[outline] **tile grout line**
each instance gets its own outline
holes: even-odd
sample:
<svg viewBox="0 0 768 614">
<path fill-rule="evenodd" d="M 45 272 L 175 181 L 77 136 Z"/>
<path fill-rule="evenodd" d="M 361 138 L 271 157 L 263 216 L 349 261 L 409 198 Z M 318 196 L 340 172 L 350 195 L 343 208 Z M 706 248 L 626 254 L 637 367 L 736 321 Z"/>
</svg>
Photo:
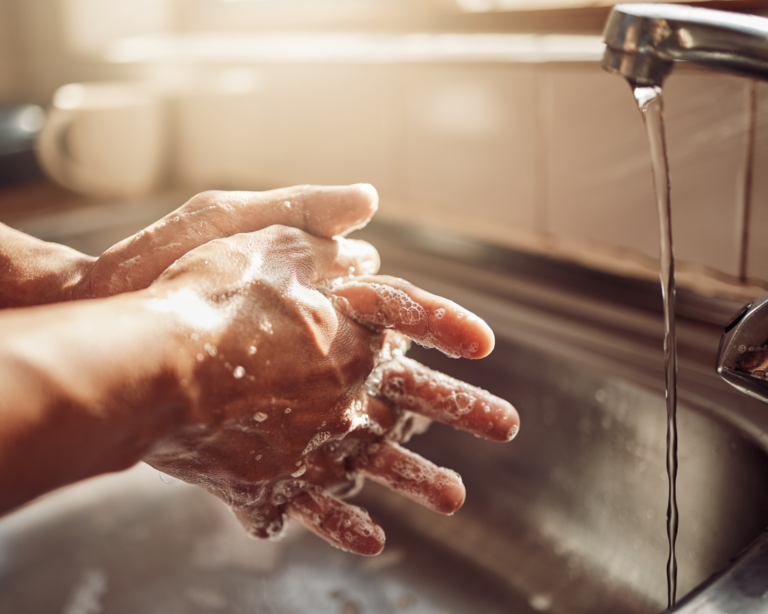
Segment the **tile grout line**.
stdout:
<svg viewBox="0 0 768 614">
<path fill-rule="evenodd" d="M 751 80 L 748 87 L 747 102 L 747 137 L 744 172 L 742 180 L 741 198 L 737 202 L 737 241 L 739 248 L 738 277 L 744 283 L 748 278 L 749 241 L 749 230 L 752 202 L 757 115 L 757 84 L 755 80 Z"/>
<path fill-rule="evenodd" d="M 534 149 L 535 163 L 535 200 L 534 227 L 539 233 L 547 234 L 549 218 L 548 203 L 548 176 L 549 122 L 551 118 L 549 111 L 549 98 L 548 93 L 549 75 L 545 73 L 545 67 L 538 65 L 535 69 L 534 93 L 535 115 Z"/>
</svg>

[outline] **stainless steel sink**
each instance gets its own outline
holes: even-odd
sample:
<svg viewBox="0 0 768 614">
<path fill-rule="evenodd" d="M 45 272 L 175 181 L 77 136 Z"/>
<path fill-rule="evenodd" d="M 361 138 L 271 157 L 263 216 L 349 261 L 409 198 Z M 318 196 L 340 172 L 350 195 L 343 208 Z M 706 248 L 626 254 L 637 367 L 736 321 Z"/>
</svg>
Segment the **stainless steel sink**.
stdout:
<svg viewBox="0 0 768 614">
<path fill-rule="evenodd" d="M 540 259 L 516 255 L 457 240 L 378 225 L 363 234 L 379 246 L 387 271 L 450 297 L 485 317 L 497 332 L 497 349 L 485 361 L 455 361 L 416 347 L 411 355 L 431 366 L 481 386 L 513 402 L 521 412 L 522 431 L 512 444 L 492 444 L 438 425 L 409 445 L 416 451 L 463 474 L 469 495 L 465 507 L 452 517 L 440 517 L 371 484 L 356 498 L 388 532 L 387 549 L 377 558 L 365 559 L 339 552 L 295 525 L 283 542 L 250 541 L 224 506 L 202 491 L 179 482 L 166 485 L 156 471 L 142 465 L 126 473 L 101 477 L 51 494 L 0 521 L 0 613 L 120 613 L 233 612 L 362 614 L 367 613 L 653 613 L 666 607 L 666 537 L 665 412 L 661 347 L 662 325 L 654 285 L 619 280 Z M 680 534 L 678 542 L 681 596 L 721 569 L 768 525 L 768 458 L 766 454 L 767 412 L 761 404 L 734 393 L 714 374 L 713 363 L 722 323 L 737 306 L 721 301 L 704 301 L 681 295 L 683 317 L 680 323 Z"/>
</svg>

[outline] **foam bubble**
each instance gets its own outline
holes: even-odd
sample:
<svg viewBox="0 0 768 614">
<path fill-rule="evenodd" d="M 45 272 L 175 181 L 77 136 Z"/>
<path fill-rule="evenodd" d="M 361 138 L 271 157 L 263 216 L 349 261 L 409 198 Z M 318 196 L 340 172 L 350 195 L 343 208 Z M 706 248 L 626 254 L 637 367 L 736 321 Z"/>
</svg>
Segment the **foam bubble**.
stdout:
<svg viewBox="0 0 768 614">
<path fill-rule="evenodd" d="M 327 431 L 316 433 L 308 443 L 305 448 L 302 452 L 302 455 L 306 455 L 311 452 L 330 439 L 331 433 Z"/>
</svg>

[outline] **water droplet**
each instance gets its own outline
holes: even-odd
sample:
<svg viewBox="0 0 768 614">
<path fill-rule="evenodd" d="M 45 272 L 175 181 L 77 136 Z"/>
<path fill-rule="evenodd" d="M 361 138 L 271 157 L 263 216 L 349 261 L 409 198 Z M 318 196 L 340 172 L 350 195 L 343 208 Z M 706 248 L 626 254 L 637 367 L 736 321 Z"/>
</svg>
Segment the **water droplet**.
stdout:
<svg viewBox="0 0 768 614">
<path fill-rule="evenodd" d="M 245 374 L 245 369 L 241 366 L 236 366 L 233 372 L 233 376 L 237 379 L 238 379 L 242 378 Z"/>
<path fill-rule="evenodd" d="M 260 454 L 256 456 L 256 460 L 260 460 L 262 457 L 262 455 Z"/>
<path fill-rule="evenodd" d="M 285 410 L 285 414 L 290 414 L 292 410 L 290 409 L 292 408 L 286 408 Z"/>
<path fill-rule="evenodd" d="M 255 421 L 260 422 L 262 422 L 266 420 L 268 416 L 265 413 L 261 412 L 256 412 L 253 417 Z"/>
<path fill-rule="evenodd" d="M 201 362 L 204 360 L 204 355 L 202 353 L 198 353 L 197 356 L 197 360 Z"/>
<path fill-rule="evenodd" d="M 214 346 L 208 343 L 206 343 L 204 347 L 204 348 L 208 353 L 211 357 L 213 357 L 217 356 L 217 348 Z"/>
<path fill-rule="evenodd" d="M 191 339 L 194 340 L 198 340 L 199 338 L 199 334 L 197 333 L 192 333 L 191 335 Z"/>
<path fill-rule="evenodd" d="M 253 345 L 249 347 L 249 351 L 248 351 L 250 355 L 254 355 L 257 351 L 257 350 L 256 346 L 253 346 Z"/>
</svg>

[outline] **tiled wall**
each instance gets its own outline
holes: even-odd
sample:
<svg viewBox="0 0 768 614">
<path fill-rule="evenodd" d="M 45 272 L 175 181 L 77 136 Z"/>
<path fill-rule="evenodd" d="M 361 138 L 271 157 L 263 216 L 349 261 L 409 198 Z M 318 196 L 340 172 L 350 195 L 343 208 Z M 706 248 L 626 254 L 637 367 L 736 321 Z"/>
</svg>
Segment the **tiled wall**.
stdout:
<svg viewBox="0 0 768 614">
<path fill-rule="evenodd" d="M 546 137 L 548 156 L 547 230 L 557 236 L 578 238 L 627 249 L 655 258 L 658 253 L 658 225 L 654 202 L 646 137 L 627 85 L 622 80 L 587 67 L 580 69 L 557 69 L 545 71 L 548 91 L 545 95 L 551 106 Z M 672 192 L 673 230 L 677 258 L 734 276 L 739 276 L 740 228 L 737 207 L 744 170 L 748 132 L 747 111 L 749 81 L 737 77 L 679 71 L 671 76 L 664 88 Z"/>
<path fill-rule="evenodd" d="M 640 117 L 626 82 L 603 72 L 596 63 L 524 64 L 466 64 L 451 65 L 351 66 L 281 66 L 254 68 L 254 88 L 245 94 L 188 96 L 180 104 L 178 175 L 188 185 L 255 188 L 302 182 L 335 183 L 371 181 L 383 195 L 381 216 L 406 222 L 438 225 L 500 243 L 583 260 L 590 264 L 652 276 L 658 252 L 658 228 L 646 138 Z M 676 69 L 665 86 L 676 251 L 683 273 L 736 286 L 742 276 L 768 280 L 768 226 L 768 171 L 768 119 L 768 86 L 760 85 L 754 184 L 745 269 L 742 263 L 743 188 L 749 129 L 750 80 L 691 69 Z"/>
</svg>

